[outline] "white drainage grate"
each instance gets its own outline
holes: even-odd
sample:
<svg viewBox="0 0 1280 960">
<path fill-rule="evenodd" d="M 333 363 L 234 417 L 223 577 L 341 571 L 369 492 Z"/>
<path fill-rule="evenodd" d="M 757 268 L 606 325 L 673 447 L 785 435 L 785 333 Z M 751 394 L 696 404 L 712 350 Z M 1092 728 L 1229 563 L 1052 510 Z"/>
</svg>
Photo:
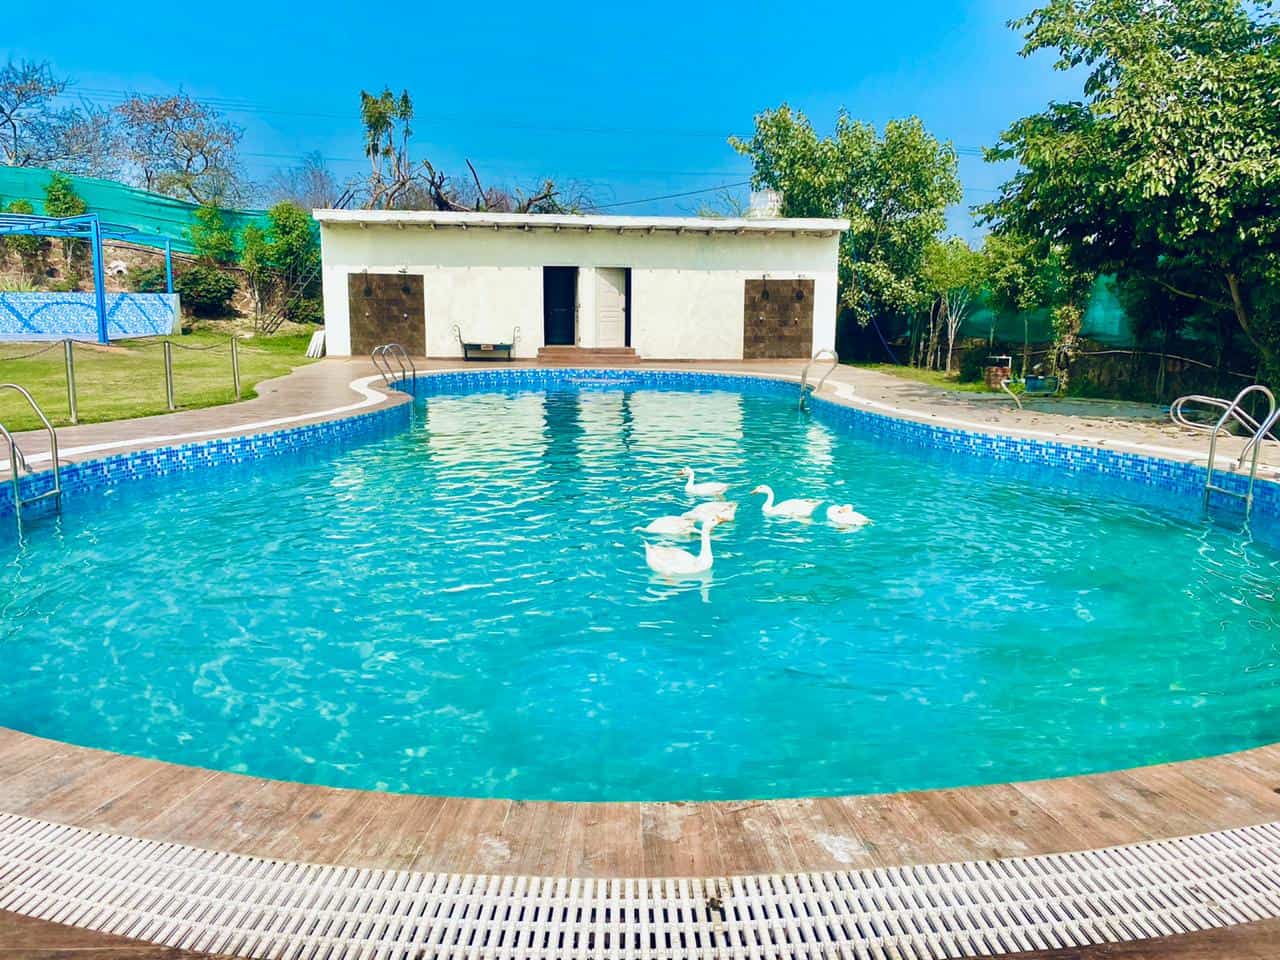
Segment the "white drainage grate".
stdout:
<svg viewBox="0 0 1280 960">
<path fill-rule="evenodd" d="M 0 815 L 0 910 L 183 948 L 247 957 L 406 960 L 557 960 L 821 958 L 956 958 L 1150 938 L 1280 916 L 1280 823 L 1105 849 L 1037 857 L 843 872 L 698 879 L 599 879 L 456 875 L 348 868 L 276 861 L 103 833 L 11 815 Z"/>
</svg>

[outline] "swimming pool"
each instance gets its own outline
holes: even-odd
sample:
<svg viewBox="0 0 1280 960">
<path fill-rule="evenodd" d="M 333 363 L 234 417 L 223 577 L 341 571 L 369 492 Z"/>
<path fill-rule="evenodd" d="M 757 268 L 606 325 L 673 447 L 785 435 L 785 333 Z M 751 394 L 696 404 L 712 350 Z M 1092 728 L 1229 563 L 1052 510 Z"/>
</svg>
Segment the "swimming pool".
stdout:
<svg viewBox="0 0 1280 960">
<path fill-rule="evenodd" d="M 0 647 L 7 668 L 0 724 L 72 742 L 198 765 L 330 785 L 474 796 L 607 800 L 775 797 L 934 787 L 1075 773 L 1220 752 L 1280 739 L 1276 709 L 1279 555 L 1274 546 L 1199 519 L 1198 499 L 1159 488 L 917 446 L 860 429 L 827 403 L 799 414 L 793 387 L 750 381 L 667 382 L 569 373 L 533 381 L 485 374 L 435 380 L 404 430 L 322 444 L 296 455 L 115 486 L 102 498 L 79 496 L 19 546 L 5 540 Z M 692 506 L 676 473 L 684 464 L 730 484 L 738 518 L 714 532 L 715 565 L 708 579 L 669 584 L 646 569 L 638 526 Z M 859 531 L 764 518 L 748 490 L 763 482 L 785 495 L 852 503 L 875 522 Z"/>
</svg>

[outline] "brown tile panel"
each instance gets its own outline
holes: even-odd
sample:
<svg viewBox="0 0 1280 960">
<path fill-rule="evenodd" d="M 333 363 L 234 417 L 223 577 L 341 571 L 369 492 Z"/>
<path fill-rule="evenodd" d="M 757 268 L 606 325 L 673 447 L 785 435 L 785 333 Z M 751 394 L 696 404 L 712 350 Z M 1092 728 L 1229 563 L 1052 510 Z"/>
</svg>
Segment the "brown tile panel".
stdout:
<svg viewBox="0 0 1280 960">
<path fill-rule="evenodd" d="M 392 342 L 401 344 L 413 356 L 425 355 L 425 306 L 423 277 L 419 275 L 353 273 L 348 275 L 348 302 L 352 354 L 368 354 L 379 345 Z"/>
<path fill-rule="evenodd" d="M 812 347 L 814 281 L 799 279 L 749 279 L 745 282 L 743 352 L 744 360 L 808 358 Z"/>
</svg>

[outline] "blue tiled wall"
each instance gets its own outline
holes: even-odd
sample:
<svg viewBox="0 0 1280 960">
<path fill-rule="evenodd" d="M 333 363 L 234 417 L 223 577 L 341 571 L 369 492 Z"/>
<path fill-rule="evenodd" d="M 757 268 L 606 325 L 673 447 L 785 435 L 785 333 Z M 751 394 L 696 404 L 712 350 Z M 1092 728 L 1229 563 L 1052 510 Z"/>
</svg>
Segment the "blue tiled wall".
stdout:
<svg viewBox="0 0 1280 960">
<path fill-rule="evenodd" d="M 0 292 L 0 341 L 28 341 L 69 339 L 97 341 L 98 333 L 96 304 L 93 292 Z M 111 338 L 164 335 L 173 332 L 178 317 L 179 299 L 177 294 L 151 293 L 107 293 L 105 297 L 108 333 Z"/>
<path fill-rule="evenodd" d="M 1203 467 L 1119 451 L 1034 439 L 981 433 L 899 419 L 816 398 L 811 403 L 814 416 L 834 426 L 915 446 L 950 451 L 960 455 L 1044 467 L 1067 474 L 1105 476 L 1186 497 L 1201 495 L 1205 474 Z M 411 406 L 405 404 L 344 419 L 253 436 L 215 439 L 159 449 L 126 453 L 67 466 L 61 474 L 67 496 L 137 478 L 159 476 L 221 464 L 244 462 L 296 450 L 327 441 L 355 439 L 387 426 L 402 427 L 408 424 Z M 523 368 L 488 368 L 481 370 L 426 375 L 413 384 L 396 384 L 420 397 L 461 392 L 540 388 L 573 382 L 596 389 L 623 388 L 687 390 L 720 389 L 751 393 L 796 396 L 795 383 L 745 375 L 688 372 L 677 370 L 610 370 Z M 1280 484 L 1259 480 L 1255 492 L 1254 519 L 1271 522 L 1280 517 Z M 48 489 L 52 480 L 47 472 L 24 480 L 24 497 Z M 11 485 L 0 485 L 0 516 L 13 511 Z M 1244 491 L 1246 478 L 1222 473 L 1215 478 L 1225 486 Z"/>
</svg>

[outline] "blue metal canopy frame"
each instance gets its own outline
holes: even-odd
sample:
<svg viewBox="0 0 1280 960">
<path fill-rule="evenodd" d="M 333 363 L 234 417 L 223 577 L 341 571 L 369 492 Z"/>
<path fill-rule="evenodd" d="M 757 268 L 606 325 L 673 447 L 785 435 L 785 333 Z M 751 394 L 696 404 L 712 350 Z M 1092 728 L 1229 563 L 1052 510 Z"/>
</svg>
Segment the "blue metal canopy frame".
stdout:
<svg viewBox="0 0 1280 960">
<path fill-rule="evenodd" d="M 91 244 L 94 291 L 99 343 L 109 343 L 108 322 L 104 283 L 102 244 L 103 239 L 118 240 L 156 247 L 156 237 L 135 230 L 126 226 L 102 222 L 95 213 L 65 218 L 9 213 L 0 213 L 0 237 L 19 235 L 41 236 L 88 240 Z M 165 257 L 166 293 L 173 293 L 173 274 L 171 240 L 165 239 L 163 245 Z"/>
</svg>

